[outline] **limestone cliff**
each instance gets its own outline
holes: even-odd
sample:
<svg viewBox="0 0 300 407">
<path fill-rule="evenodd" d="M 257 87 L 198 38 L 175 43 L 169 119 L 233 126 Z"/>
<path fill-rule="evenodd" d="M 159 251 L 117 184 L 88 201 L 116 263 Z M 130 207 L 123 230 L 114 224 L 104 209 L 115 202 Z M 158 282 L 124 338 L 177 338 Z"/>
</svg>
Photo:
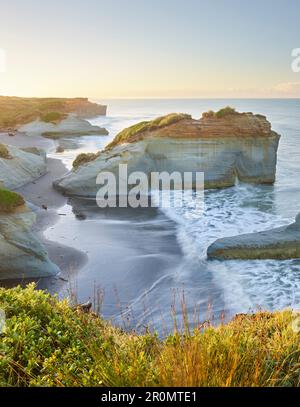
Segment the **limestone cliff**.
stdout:
<svg viewBox="0 0 300 407">
<path fill-rule="evenodd" d="M 36 120 L 19 127 L 19 131 L 25 133 L 30 136 L 38 136 L 40 135 L 49 138 L 56 139 L 61 138 L 78 136 L 85 135 L 107 135 L 108 131 L 104 128 L 91 124 L 87 121 L 73 114 L 69 114 L 69 115 L 57 123 L 45 122 L 41 120 Z"/>
<path fill-rule="evenodd" d="M 20 278 L 46 277 L 59 273 L 59 268 L 49 260 L 46 250 L 31 231 L 31 227 L 35 221 L 35 215 L 30 209 L 25 206 L 21 206 L 12 213 L 0 212 L 0 280 Z"/>
<path fill-rule="evenodd" d="M 0 187 L 3 186 L 10 189 L 15 189 L 35 180 L 46 173 L 47 169 L 46 160 L 46 155 L 44 151 L 36 148 L 23 149 L 12 146 L 6 146 L 7 151 L 7 155 L 0 156 Z"/>
<path fill-rule="evenodd" d="M 204 115 L 200 120 L 196 120 L 185 114 L 172 114 L 147 122 L 139 123 L 119 133 L 103 152 L 88 155 L 77 161 L 78 165 L 71 172 L 54 184 L 66 194 L 75 195 L 95 195 L 97 191 L 96 178 L 100 171 L 109 171 L 117 174 L 119 164 L 128 164 L 128 171 L 142 171 L 149 174 L 153 171 L 205 172 L 205 188 L 216 188 L 232 186 L 238 178 L 241 182 L 262 183 L 273 183 L 275 179 L 277 151 L 280 136 L 271 129 L 271 125 L 264 116 L 247 113 L 238 113 L 232 110 L 223 114 L 210 112 Z"/>
<path fill-rule="evenodd" d="M 236 236 L 219 239 L 209 246 L 207 253 L 209 259 L 218 259 L 222 260 L 229 259 L 283 259 L 300 258 L 300 213 L 293 224 L 286 226 L 256 233 L 245 234 Z"/>
</svg>

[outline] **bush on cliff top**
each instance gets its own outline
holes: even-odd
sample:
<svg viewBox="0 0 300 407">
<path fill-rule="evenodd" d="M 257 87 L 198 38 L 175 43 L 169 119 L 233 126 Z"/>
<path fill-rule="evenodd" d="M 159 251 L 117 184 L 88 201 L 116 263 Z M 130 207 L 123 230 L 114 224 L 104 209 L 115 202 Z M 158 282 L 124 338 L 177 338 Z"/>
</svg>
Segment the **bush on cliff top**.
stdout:
<svg viewBox="0 0 300 407">
<path fill-rule="evenodd" d="M 49 112 L 44 114 L 43 113 L 40 117 L 40 120 L 47 123 L 54 123 L 58 122 L 62 120 L 66 117 L 66 115 L 58 112 Z"/>
<path fill-rule="evenodd" d="M 29 285 L 25 290 L 20 287 L 9 289 L 0 288 L 0 306 L 6 313 L 6 326 L 0 340 L 0 385 L 19 386 L 141 386 L 167 385 L 172 386 L 299 386 L 300 358 L 299 335 L 291 326 L 296 317 L 289 311 L 272 313 L 262 312 L 252 315 L 240 315 L 226 325 L 222 325 L 217 328 L 210 327 L 191 332 L 187 329 L 184 334 L 176 332 L 163 340 L 152 334 L 125 333 L 91 313 L 87 314 L 70 307 L 67 303 L 35 289 L 34 285 Z"/>
<path fill-rule="evenodd" d="M 13 212 L 20 206 L 24 205 L 25 202 L 22 196 L 15 192 L 0 187 L 0 212 L 12 213 Z"/>
<path fill-rule="evenodd" d="M 209 110 L 208 112 L 204 112 L 202 116 L 202 117 L 207 118 L 223 118 L 232 115 L 237 115 L 241 114 L 239 113 L 233 108 L 229 106 L 223 108 L 216 112 Z"/>
<path fill-rule="evenodd" d="M 184 119 L 190 119 L 191 117 L 190 115 L 181 113 L 172 113 L 167 115 L 159 117 L 153 120 L 149 121 L 144 121 L 136 124 L 125 129 L 118 133 L 111 143 L 105 149 L 109 149 L 115 146 L 115 145 L 131 141 L 131 139 L 140 134 L 149 131 L 158 130 L 156 129 L 162 128 L 180 121 Z"/>
</svg>

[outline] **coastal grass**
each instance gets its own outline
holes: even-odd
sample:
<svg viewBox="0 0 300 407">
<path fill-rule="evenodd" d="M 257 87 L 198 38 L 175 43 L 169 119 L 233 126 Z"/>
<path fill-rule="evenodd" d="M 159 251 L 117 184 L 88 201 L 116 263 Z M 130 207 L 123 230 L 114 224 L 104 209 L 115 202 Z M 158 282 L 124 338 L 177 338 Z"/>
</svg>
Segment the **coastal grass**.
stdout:
<svg viewBox="0 0 300 407">
<path fill-rule="evenodd" d="M 25 202 L 22 196 L 15 192 L 0 187 L 0 213 L 2 212 L 9 213 L 13 213 L 18 207 L 23 206 Z"/>
<path fill-rule="evenodd" d="M 71 307 L 66 300 L 60 301 L 54 296 L 37 290 L 32 283 L 25 288 L 18 287 L 9 289 L 0 288 L 0 307 L 5 312 L 6 320 L 0 343 L 0 385 L 5 386 L 300 386 L 300 358 L 299 333 L 293 328 L 296 316 L 289 310 L 274 313 L 264 312 L 248 315 L 239 315 L 227 324 L 223 324 L 215 328 L 211 326 L 200 326 L 195 329 L 186 328 L 184 332 L 179 332 L 174 326 L 174 332 L 164 339 L 160 339 L 157 335 L 149 332 L 142 334 L 122 331 L 92 312 L 86 314 L 78 307 Z"/>
<path fill-rule="evenodd" d="M 6 131 L 15 128 L 20 125 L 28 123 L 37 119 L 40 119 L 47 122 L 56 122 L 61 120 L 67 114 L 81 109 L 84 104 L 91 106 L 94 104 L 88 102 L 88 98 L 28 98 L 4 96 L 0 96 L 0 131 Z"/>
<path fill-rule="evenodd" d="M 7 159 L 11 158 L 10 157 L 9 151 L 6 145 L 2 144 L 0 144 L 0 158 Z"/>
<path fill-rule="evenodd" d="M 118 133 L 111 143 L 107 145 L 106 150 L 111 148 L 119 144 L 127 142 L 135 141 L 136 137 L 141 134 L 147 132 L 159 129 L 175 123 L 180 121 L 184 119 L 191 119 L 191 115 L 180 113 L 172 113 L 167 115 L 159 117 L 153 120 L 149 121 L 143 121 L 136 124 L 125 129 Z"/>
</svg>

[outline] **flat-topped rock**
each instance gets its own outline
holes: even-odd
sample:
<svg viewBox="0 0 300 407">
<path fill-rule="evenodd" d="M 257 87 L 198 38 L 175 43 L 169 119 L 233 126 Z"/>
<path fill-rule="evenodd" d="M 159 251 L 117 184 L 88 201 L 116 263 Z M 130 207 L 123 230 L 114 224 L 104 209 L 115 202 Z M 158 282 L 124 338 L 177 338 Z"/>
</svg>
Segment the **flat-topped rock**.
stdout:
<svg viewBox="0 0 300 407">
<path fill-rule="evenodd" d="M 262 183 L 273 183 L 275 179 L 278 143 L 280 136 L 271 129 L 271 125 L 264 116 L 250 113 L 238 113 L 228 107 L 216 113 L 208 112 L 199 120 L 194 119 L 190 116 L 185 114 L 172 114 L 158 118 L 152 121 L 138 123 L 120 132 L 104 151 L 91 154 L 82 155 L 76 159 L 74 169 L 68 174 L 55 182 L 55 186 L 65 193 L 71 195 L 88 195 L 95 196 L 97 192 L 96 177 L 102 171 L 109 171 L 117 175 L 119 164 L 128 164 L 128 172 L 141 171 L 146 173 L 166 171 L 170 173 L 176 171 L 181 173 L 188 172 L 204 172 L 205 188 L 216 188 L 233 186 L 238 178 L 241 182 Z"/>
<path fill-rule="evenodd" d="M 35 180 L 46 173 L 47 169 L 46 160 L 46 155 L 44 150 L 36 148 L 18 148 L 14 146 L 1 145 L 7 150 L 7 154 L 0 154 L 0 187 L 3 186 L 10 189 L 15 189 Z"/>
<path fill-rule="evenodd" d="M 294 223 L 288 226 L 273 229 L 256 233 L 245 234 L 236 236 L 223 238 L 216 241 L 208 248 L 207 253 L 208 258 L 213 259 L 225 260 L 226 259 L 285 259 L 300 258 L 300 213 Z"/>
<path fill-rule="evenodd" d="M 20 127 L 19 131 L 25 133 L 30 136 L 39 136 L 39 135 L 50 138 L 55 139 L 66 137 L 71 137 L 85 135 L 107 135 L 108 131 L 104 128 L 90 124 L 88 121 L 78 117 L 72 114 L 71 114 L 62 120 L 57 122 L 45 122 L 40 120 L 36 120 L 32 122 L 26 124 Z"/>
</svg>

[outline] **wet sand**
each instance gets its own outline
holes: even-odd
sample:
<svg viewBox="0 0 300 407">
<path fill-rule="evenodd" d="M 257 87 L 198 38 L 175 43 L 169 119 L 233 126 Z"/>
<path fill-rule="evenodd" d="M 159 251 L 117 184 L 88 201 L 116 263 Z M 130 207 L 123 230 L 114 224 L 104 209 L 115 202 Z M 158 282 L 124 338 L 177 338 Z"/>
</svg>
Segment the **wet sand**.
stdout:
<svg viewBox="0 0 300 407">
<path fill-rule="evenodd" d="M 55 190 L 52 185 L 53 181 L 64 174 L 67 170 L 63 163 L 57 159 L 47 158 L 47 173 L 38 179 L 22 187 L 17 190 L 26 200 L 35 212 L 37 216 L 37 220 L 33 227 L 33 231 L 37 234 L 48 252 L 50 260 L 58 265 L 62 272 L 60 278 L 66 279 L 68 274 L 73 270 L 77 270 L 85 264 L 87 260 L 87 255 L 73 248 L 45 239 L 43 232 L 56 223 L 61 215 L 59 209 L 66 204 L 67 198 L 62 195 Z M 4 133 L 0 133 L 0 142 L 22 148 L 31 147 L 43 148 L 47 152 L 54 150 L 55 146 L 54 141 L 37 136 L 28 136 L 22 133 L 17 133 L 14 137 Z"/>
</svg>

